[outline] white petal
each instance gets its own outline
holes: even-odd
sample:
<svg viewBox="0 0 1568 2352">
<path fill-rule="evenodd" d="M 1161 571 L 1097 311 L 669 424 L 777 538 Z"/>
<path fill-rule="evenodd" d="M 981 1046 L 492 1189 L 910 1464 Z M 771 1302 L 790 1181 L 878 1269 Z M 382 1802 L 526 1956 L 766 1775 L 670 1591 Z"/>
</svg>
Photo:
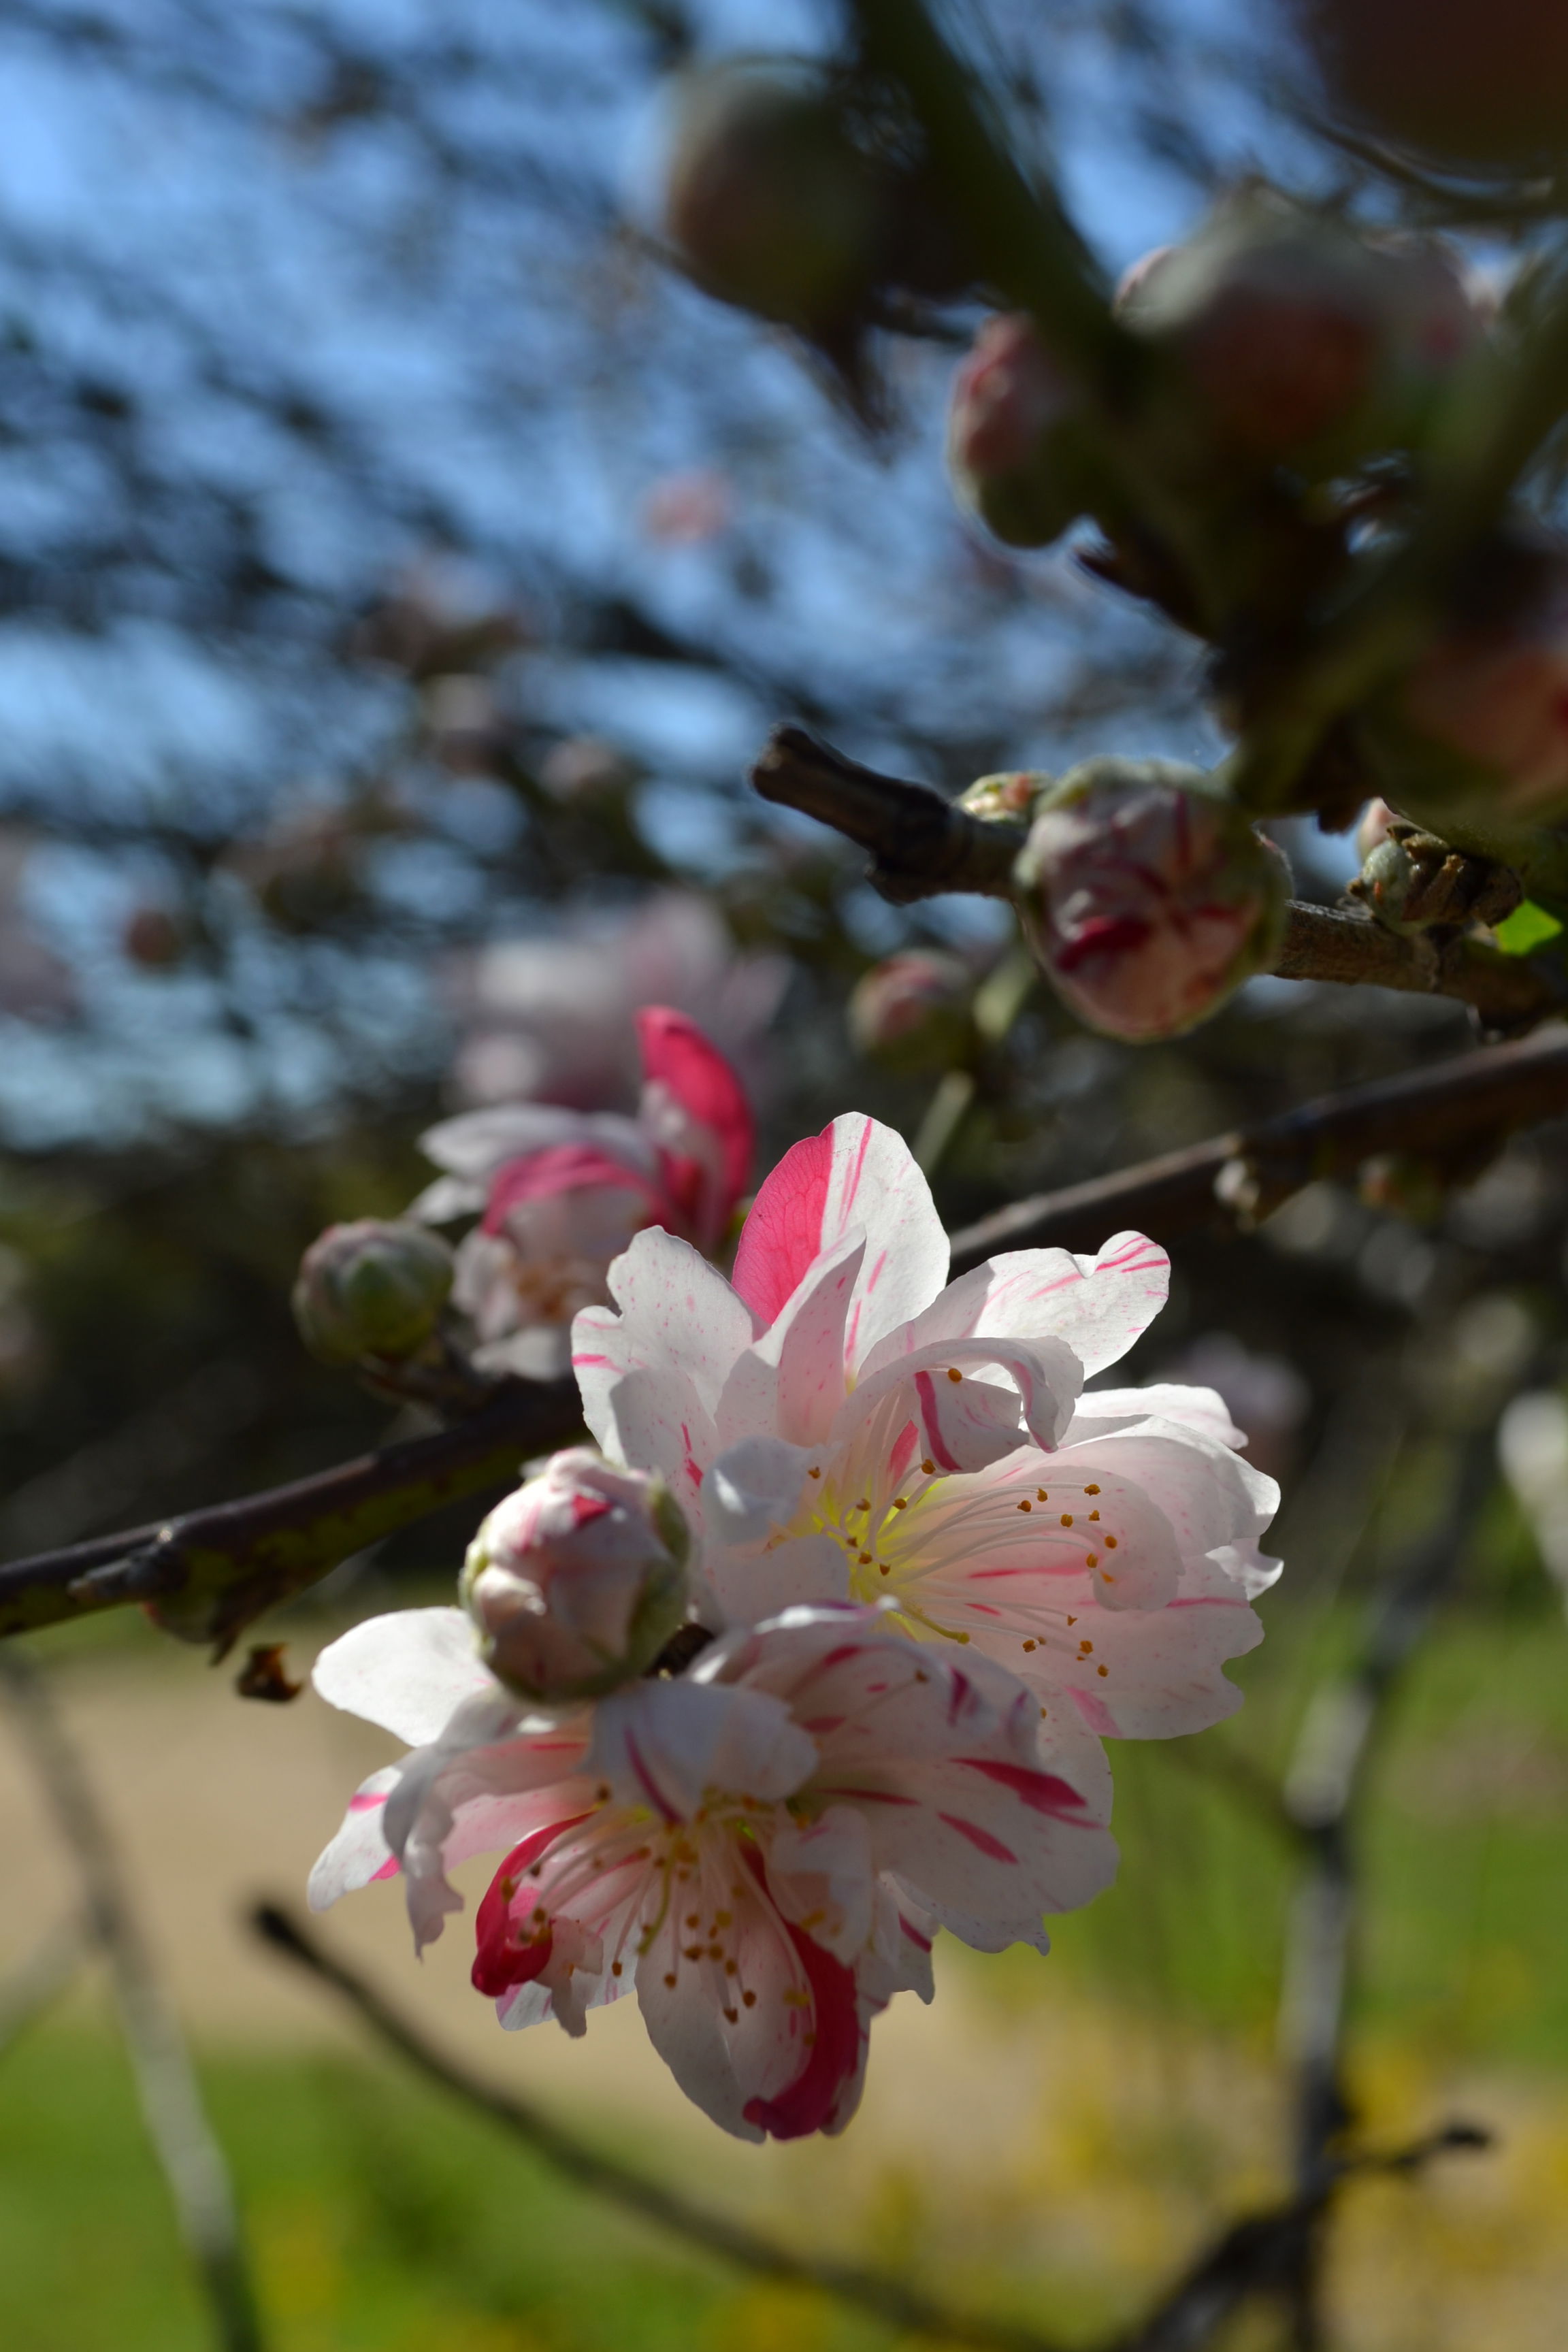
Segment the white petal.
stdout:
<svg viewBox="0 0 1568 2352">
<path fill-rule="evenodd" d="M 768 1330 L 736 1360 L 718 1404 L 717 1423 L 721 1444 L 728 1445 L 752 1434 L 782 1437 L 802 1446 L 823 1440 L 845 1395 L 845 1336 L 847 1318 L 865 1255 L 865 1237 L 857 1232 L 816 1260 Z"/>
<path fill-rule="evenodd" d="M 484 1183 L 509 1161 L 536 1151 L 578 1143 L 595 1145 L 651 1175 L 656 1166 L 652 1147 L 636 1121 L 614 1113 L 587 1114 L 548 1105 L 513 1104 L 463 1114 L 436 1124 L 419 1138 L 420 1149 L 437 1167 L 461 1178 Z"/>
<path fill-rule="evenodd" d="M 748 1437 L 721 1453 L 706 1475 L 703 1489 L 706 1522 L 710 1537 L 730 1545 L 760 1542 L 792 1518 L 810 1465 L 810 1450 L 775 1437 Z"/>
<path fill-rule="evenodd" d="M 363 1622 L 329 1645 L 317 1659 L 311 1679 L 318 1693 L 331 1704 L 385 1727 L 416 1748 L 435 1740 L 460 1703 L 470 1696 L 497 1687 L 493 1677 L 479 1658 L 475 1628 L 464 1612 L 454 1607 L 398 1612 Z"/>
<path fill-rule="evenodd" d="M 400 1768 L 394 1765 L 380 1770 L 364 1781 L 351 1802 L 342 1827 L 313 1866 L 308 1885 L 308 1901 L 311 1911 L 324 1911 L 343 1894 L 395 1873 L 398 1865 L 384 1839 L 383 1816 L 387 1794 L 398 1779 Z"/>
<path fill-rule="evenodd" d="M 823 1134 L 795 1145 L 761 1187 L 742 1234 L 735 1267 L 736 1287 L 765 1325 L 773 1321 L 820 1255 L 836 1250 L 852 1231 L 865 1233 L 867 1253 L 855 1286 L 846 1328 L 847 1361 L 856 1368 L 885 1335 L 920 1312 L 939 1291 L 946 1276 L 949 1244 L 925 1179 L 900 1135 L 859 1113 L 840 1115 Z"/>
<path fill-rule="evenodd" d="M 574 1359 L 589 1427 L 605 1448 L 613 1423 L 612 1396 L 616 1381 L 636 1371 L 677 1372 L 688 1379 L 705 1411 L 711 1414 L 731 1369 L 755 1335 L 752 1316 L 720 1274 L 690 1245 L 658 1228 L 641 1231 L 608 1270 L 608 1287 L 620 1310 L 591 1307 L 574 1324 Z"/>
<path fill-rule="evenodd" d="M 865 1377 L 835 1417 L 834 1443 L 846 1444 L 892 1396 L 905 1399 L 895 1419 L 914 1422 L 922 1433 L 922 1448 L 943 1472 L 978 1472 L 1033 1438 L 1038 1446 L 1053 1447 L 1068 1423 L 1080 1378 L 1077 1359 L 1064 1342 L 1047 1337 L 1037 1342 L 959 1339 L 926 1347 Z"/>
<path fill-rule="evenodd" d="M 890 1332 L 863 1368 L 868 1372 L 921 1347 L 966 1337 L 1064 1341 L 1079 1359 L 1086 1379 L 1119 1359 L 1147 1327 L 1167 1298 L 1170 1263 L 1164 1252 L 1137 1234 L 1121 1234 L 1107 1243 L 1095 1259 L 1055 1248 L 1005 1253 L 976 1267 L 949 1286 L 904 1332 Z"/>
<path fill-rule="evenodd" d="M 731 1550 L 710 1543 L 704 1551 L 704 1571 L 728 1624 L 747 1628 L 800 1604 L 844 1602 L 849 1598 L 849 1564 L 844 1546 L 822 1532 L 791 1539 L 762 1551 L 751 1547 Z"/>
<path fill-rule="evenodd" d="M 791 1719 L 787 1706 L 767 1693 L 703 1685 L 688 1676 L 676 1680 L 645 1683 L 616 1692 L 596 1707 L 588 1769 L 606 1780 L 625 1801 L 647 1805 L 666 1820 L 692 1819 L 710 1789 L 773 1801 L 792 1794 L 808 1778 L 816 1761 L 816 1745 Z"/>
<path fill-rule="evenodd" d="M 1237 1427 L 1223 1399 L 1211 1388 L 1173 1383 L 1152 1383 L 1140 1388 L 1087 1391 L 1079 1397 L 1065 1443 L 1110 1433 L 1111 1429 L 1154 1416 L 1189 1428 L 1235 1450 L 1247 1444 L 1246 1433 Z"/>
</svg>

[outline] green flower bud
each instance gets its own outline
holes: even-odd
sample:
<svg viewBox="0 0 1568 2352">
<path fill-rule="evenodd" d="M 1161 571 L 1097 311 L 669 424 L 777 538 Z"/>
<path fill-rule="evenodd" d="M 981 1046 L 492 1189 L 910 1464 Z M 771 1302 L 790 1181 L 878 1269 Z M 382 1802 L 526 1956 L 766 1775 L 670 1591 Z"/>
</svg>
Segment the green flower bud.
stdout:
<svg viewBox="0 0 1568 2352">
<path fill-rule="evenodd" d="M 323 1363 L 342 1367 L 369 1357 L 399 1361 L 417 1352 L 433 1335 L 453 1283 L 454 1255 L 445 1241 L 421 1225 L 405 1221 L 362 1220 L 329 1227 L 306 1251 L 291 1297 L 295 1319 L 307 1349 Z"/>
</svg>

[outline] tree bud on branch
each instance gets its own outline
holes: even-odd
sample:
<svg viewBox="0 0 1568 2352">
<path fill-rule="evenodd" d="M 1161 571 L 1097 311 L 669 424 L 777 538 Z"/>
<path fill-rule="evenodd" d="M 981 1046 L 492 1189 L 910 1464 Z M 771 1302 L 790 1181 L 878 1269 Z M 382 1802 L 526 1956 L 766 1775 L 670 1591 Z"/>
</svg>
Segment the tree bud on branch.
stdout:
<svg viewBox="0 0 1568 2352">
<path fill-rule="evenodd" d="M 1065 530 L 1087 508 L 1090 442 L 1086 432 L 1081 394 L 1056 365 L 1026 315 L 1012 314 L 992 318 L 983 327 L 953 384 L 948 427 L 948 467 L 956 501 L 1004 542 L 1019 547 L 1047 546 Z"/>
<path fill-rule="evenodd" d="M 1247 978 L 1272 966 L 1282 939 L 1290 877 L 1286 860 L 1200 771 L 1172 762 L 1106 757 L 1075 768 L 1039 807 L 1016 870 L 1025 928 L 1037 959 L 1062 999 L 1091 1029 L 1134 1043 L 1177 1035 L 1207 1017 Z"/>
<path fill-rule="evenodd" d="M 815 74 L 777 65 L 728 64 L 691 74 L 681 83 L 666 204 L 668 231 L 694 282 L 717 299 L 816 338 L 828 333 L 856 311 L 878 266 L 889 199 L 884 173 L 851 138 L 842 108 Z"/>
<path fill-rule="evenodd" d="M 292 1294 L 293 1315 L 306 1347 L 321 1362 L 344 1367 L 370 1356 L 395 1362 L 415 1354 L 432 1336 L 453 1284 L 454 1255 L 441 1237 L 411 1222 L 363 1220 L 328 1227 L 306 1251 Z"/>
<path fill-rule="evenodd" d="M 1223 201 L 1189 242 L 1145 256 L 1124 278 L 1116 304 L 1126 323 L 1169 352 L 1194 401 L 1191 424 L 1203 440 L 1228 457 L 1269 466 L 1284 461 L 1311 475 L 1331 474 L 1387 449 L 1417 443 L 1436 392 L 1457 362 L 1485 331 L 1456 255 L 1436 238 L 1401 237 L 1371 242 L 1266 190 L 1254 189 Z"/>
<path fill-rule="evenodd" d="M 658 1476 L 615 1469 L 586 1447 L 554 1454 L 543 1472 L 521 1486 L 487 1516 L 467 1553 L 459 1596 L 480 1631 L 482 1655 L 496 1675 L 525 1697 L 548 1703 L 598 1696 L 647 1671 L 684 1617 L 689 1536 L 679 1507 Z"/>
<path fill-rule="evenodd" d="M 937 950 L 918 950 L 890 956 L 864 974 L 852 993 L 847 1007 L 848 1029 L 858 1051 L 909 1066 L 943 1066 L 952 1062 L 964 1039 L 975 974 L 960 957 Z"/>
</svg>

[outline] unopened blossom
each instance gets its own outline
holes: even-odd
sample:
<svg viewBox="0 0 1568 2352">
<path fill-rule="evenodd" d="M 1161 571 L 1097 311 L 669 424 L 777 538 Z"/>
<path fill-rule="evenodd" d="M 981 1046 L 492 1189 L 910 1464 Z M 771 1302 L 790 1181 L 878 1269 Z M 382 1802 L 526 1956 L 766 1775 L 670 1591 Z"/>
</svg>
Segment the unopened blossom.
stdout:
<svg viewBox="0 0 1568 2352">
<path fill-rule="evenodd" d="M 1534 551 L 1529 587 L 1500 618 L 1451 626 L 1439 635 L 1410 675 L 1399 698 L 1398 719 L 1415 739 L 1408 761 L 1413 790 L 1479 818 L 1548 819 L 1568 812 L 1568 562 L 1555 547 Z"/>
<path fill-rule="evenodd" d="M 1116 306 L 1127 324 L 1168 352 L 1188 387 L 1196 433 L 1233 459 L 1289 463 L 1314 473 L 1330 472 L 1388 447 L 1411 446 L 1425 426 L 1436 392 L 1486 331 L 1488 306 L 1451 248 L 1432 237 L 1363 238 L 1344 225 L 1291 204 L 1270 192 L 1252 190 L 1225 199 L 1189 241 L 1146 255 L 1123 278 Z"/>
<path fill-rule="evenodd" d="M 581 2035 L 588 2010 L 635 1989 L 651 2040 L 688 2095 L 726 2130 L 752 2140 L 842 2129 L 858 2103 L 871 2019 L 900 1988 L 931 1996 L 930 1943 L 940 1923 L 983 1948 L 1044 1940 L 1039 1914 L 1079 1906 L 1106 1884 L 1114 1866 L 1105 1775 L 1091 1754 L 1060 1759 L 1034 1703 L 1013 1678 L 977 1660 L 919 1650 L 886 1629 L 877 1610 L 801 1608 L 715 1642 L 683 1675 L 630 1685 L 589 1708 L 531 1714 L 476 1658 L 469 1622 L 456 1610 L 415 1611 L 369 1621 L 328 1647 L 314 1670 L 321 1696 L 397 1733 L 412 1752 L 366 1780 L 311 1876 L 312 1906 L 401 1870 L 416 1944 L 427 1944 L 461 1904 L 446 1874 L 458 1860 L 489 1851 L 504 1856 L 477 1913 L 474 1980 L 510 2028 L 552 2017 Z"/>
<path fill-rule="evenodd" d="M 1210 1015 L 1244 981 L 1272 964 L 1282 936 L 1290 877 L 1284 858 L 1201 772 L 1174 762 L 1100 758 L 1074 769 L 1037 807 L 1017 870 L 1023 921 L 1037 959 L 1061 997 L 1089 1027 L 1135 1043 L 1178 1034 Z"/>
<path fill-rule="evenodd" d="M 586 1448 L 563 1451 L 490 1511 L 468 1548 L 458 1591 L 479 1633 L 481 1655 L 500 1679 L 525 1697 L 543 1702 L 596 1696 L 647 1669 L 685 1614 L 689 1540 L 682 1514 L 660 1478 L 615 1468 Z"/>
<path fill-rule="evenodd" d="M 948 467 L 954 495 L 995 537 L 1013 546 L 1040 547 L 1055 540 L 1084 511 L 1089 492 L 1082 395 L 1043 345 L 1032 320 L 1021 313 L 994 316 L 984 324 L 953 384 L 948 424 Z"/>
<path fill-rule="evenodd" d="M 663 1473 L 701 1537 L 704 1572 L 717 1608 L 734 1624 L 804 1601 L 885 1600 L 900 1630 L 941 1655 L 987 1654 L 1029 1685 L 1057 1731 L 1155 1738 L 1205 1727 L 1240 1703 L 1220 1667 L 1261 1638 L 1249 1601 L 1276 1570 L 1257 1550 L 1279 1490 L 1233 1450 L 1244 1441 L 1213 1391 L 1181 1386 L 1083 1390 L 1128 1350 L 1165 1300 L 1166 1254 L 1136 1233 L 1115 1235 L 1093 1259 L 1050 1248 L 1006 1253 L 947 1283 L 948 1244 L 923 1175 L 896 1132 L 851 1114 L 788 1152 L 760 1190 L 741 1237 L 732 1285 L 668 1233 L 642 1233 L 609 1273 L 613 1307 L 585 1309 L 574 1327 L 574 1357 L 590 1428 L 610 1457 Z"/>
<path fill-rule="evenodd" d="M 476 1363 L 542 1378 L 565 1368 L 568 1328 L 574 1312 L 605 1296 L 605 1269 L 639 1229 L 657 1223 L 710 1251 L 720 1243 L 749 1179 L 753 1139 L 752 1114 L 738 1076 L 694 1022 L 668 1007 L 649 1006 L 636 1016 L 645 1080 L 637 1118 L 526 1103 L 463 1114 L 426 1131 L 421 1148 L 446 1174 L 416 1199 L 411 1213 L 437 1223 L 478 1213 L 479 1223 L 458 1244 L 453 1301 L 471 1318 L 477 1335 Z"/>
<path fill-rule="evenodd" d="M 1045 772 L 1003 772 L 981 777 L 965 789 L 957 804 L 968 814 L 984 823 L 1012 824 L 1026 823 L 1036 800 L 1053 786 L 1054 779 Z"/>
<path fill-rule="evenodd" d="M 907 950 L 886 958 L 865 973 L 848 999 L 847 1018 L 851 1038 L 861 1052 L 905 1060 L 951 1060 L 963 1038 L 975 976 L 973 969 L 956 955 L 924 949 Z"/>
<path fill-rule="evenodd" d="M 330 1226 L 306 1250 L 292 1293 L 293 1312 L 300 1332 L 310 1352 L 327 1364 L 346 1365 L 369 1356 L 396 1361 L 416 1353 L 433 1335 L 454 1282 L 454 1257 L 446 1242 L 416 1223 L 364 1219 Z"/>
<path fill-rule="evenodd" d="M 724 63 L 683 76 L 677 89 L 678 110 L 667 188 L 666 218 L 669 238 L 693 281 L 718 299 L 812 335 L 828 331 L 854 309 L 877 268 L 887 231 L 888 174 L 853 141 L 843 108 L 814 72 L 775 64 Z"/>
</svg>

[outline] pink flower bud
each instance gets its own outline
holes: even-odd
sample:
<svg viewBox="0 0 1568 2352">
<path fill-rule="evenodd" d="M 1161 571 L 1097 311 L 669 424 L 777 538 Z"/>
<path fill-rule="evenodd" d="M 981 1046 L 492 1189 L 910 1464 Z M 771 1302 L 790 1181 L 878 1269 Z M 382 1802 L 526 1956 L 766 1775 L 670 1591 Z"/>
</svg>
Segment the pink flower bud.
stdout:
<svg viewBox="0 0 1568 2352">
<path fill-rule="evenodd" d="M 875 275 L 889 203 L 882 173 L 851 139 L 841 110 L 814 75 L 776 66 L 731 63 L 689 76 L 682 82 L 667 195 L 668 231 L 693 280 L 714 298 L 807 333 L 825 331 L 852 313 Z"/>
<path fill-rule="evenodd" d="M 1010 545 L 1038 548 L 1056 539 L 1083 512 L 1087 502 L 1082 407 L 1076 389 L 1058 369 L 1026 315 L 1009 314 L 992 318 L 984 325 L 954 383 L 949 414 L 948 464 L 956 499 L 998 538 Z"/>
<path fill-rule="evenodd" d="M 308 1349 L 325 1364 L 347 1365 L 368 1356 L 399 1361 L 416 1353 L 433 1334 L 453 1283 L 454 1259 L 448 1244 L 423 1226 L 402 1221 L 363 1220 L 328 1227 L 305 1253 L 291 1297 L 295 1320 Z"/>
<path fill-rule="evenodd" d="M 1167 761 L 1100 758 L 1073 770 L 1038 810 L 1017 869 L 1025 926 L 1037 960 L 1065 1002 L 1090 1028 L 1136 1043 L 1178 1034 L 1206 1017 L 1246 980 L 1272 964 L 1281 937 L 1290 875 L 1285 859 L 1201 772 Z"/>
<path fill-rule="evenodd" d="M 1423 431 L 1436 389 L 1485 331 L 1482 311 L 1456 254 L 1435 238 L 1362 239 L 1342 226 L 1262 192 L 1224 202 L 1186 245 L 1155 250 L 1126 273 L 1116 303 L 1127 324 L 1168 349 L 1193 394 L 1195 421 L 1207 440 L 1233 457 L 1268 465 L 1284 461 L 1315 473 L 1332 471 L 1387 448 L 1411 446 Z"/>
<path fill-rule="evenodd" d="M 1557 153 L 1568 134 L 1568 16 L 1558 0 L 1295 0 L 1294 13 L 1331 100 L 1385 136 L 1446 156 L 1488 162 Z"/>
<path fill-rule="evenodd" d="M 564 1701 L 597 1696 L 647 1670 L 685 1614 L 689 1536 L 680 1509 L 658 1476 L 614 1468 L 586 1447 L 563 1452 L 489 1514 L 469 1547 L 460 1581 L 460 1597 L 480 1631 L 482 1655 L 496 1675 L 531 1700 Z"/>
<path fill-rule="evenodd" d="M 864 974 L 850 997 L 847 1014 L 851 1036 L 858 1051 L 902 1060 L 949 1060 L 963 1039 L 975 975 L 958 956 L 921 949 L 890 956 Z"/>
</svg>

